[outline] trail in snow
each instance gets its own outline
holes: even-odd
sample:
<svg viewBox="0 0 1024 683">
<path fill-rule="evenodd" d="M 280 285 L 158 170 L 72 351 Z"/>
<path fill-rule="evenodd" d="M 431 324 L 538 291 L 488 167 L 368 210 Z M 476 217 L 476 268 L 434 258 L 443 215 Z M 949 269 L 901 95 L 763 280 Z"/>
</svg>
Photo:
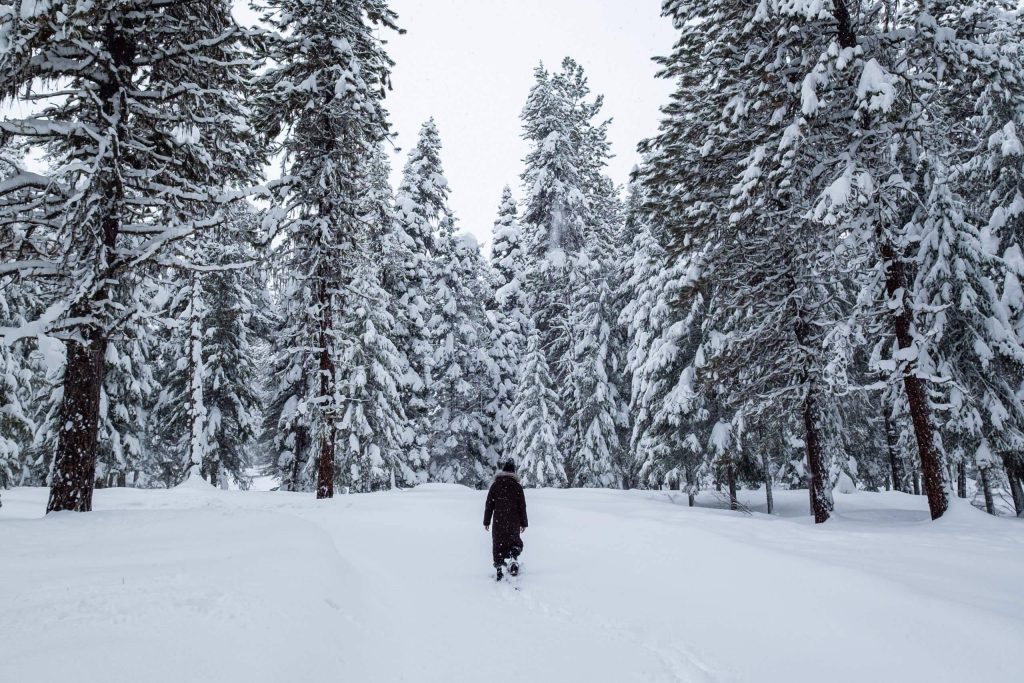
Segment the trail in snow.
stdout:
<svg viewBox="0 0 1024 683">
<path fill-rule="evenodd" d="M 41 516 L 46 491 L 22 488 L 5 494 L 0 518 L 0 681 L 170 682 L 412 681 L 420 682 L 627 681 L 909 681 L 1013 680 L 1017 673 L 1013 657 L 1024 635 L 1024 524 L 956 506 L 947 520 L 928 522 L 924 499 L 898 494 L 840 495 L 836 520 L 817 528 L 805 516 L 806 492 L 777 492 L 781 517 L 684 507 L 669 494 L 607 491 L 527 491 L 532 526 L 524 536 L 523 575 L 513 584 L 495 584 L 489 565 L 489 536 L 482 528 L 483 492 L 436 485 L 406 492 L 348 496 L 321 503 L 299 494 L 225 492 L 198 488 L 167 491 L 106 490 L 97 492 L 96 513 Z"/>
</svg>

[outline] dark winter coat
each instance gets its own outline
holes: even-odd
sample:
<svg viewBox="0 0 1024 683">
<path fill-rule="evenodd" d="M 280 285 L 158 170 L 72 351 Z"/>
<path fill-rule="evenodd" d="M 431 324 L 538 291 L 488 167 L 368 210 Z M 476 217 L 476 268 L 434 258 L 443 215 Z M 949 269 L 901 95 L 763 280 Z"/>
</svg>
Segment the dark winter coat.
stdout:
<svg viewBox="0 0 1024 683">
<path fill-rule="evenodd" d="M 513 473 L 499 472 L 487 495 L 484 516 L 484 526 L 491 526 L 493 547 L 493 560 L 496 567 L 501 565 L 505 560 L 517 558 L 524 548 L 519 529 L 528 527 L 528 521 L 524 491 L 517 477 Z"/>
</svg>

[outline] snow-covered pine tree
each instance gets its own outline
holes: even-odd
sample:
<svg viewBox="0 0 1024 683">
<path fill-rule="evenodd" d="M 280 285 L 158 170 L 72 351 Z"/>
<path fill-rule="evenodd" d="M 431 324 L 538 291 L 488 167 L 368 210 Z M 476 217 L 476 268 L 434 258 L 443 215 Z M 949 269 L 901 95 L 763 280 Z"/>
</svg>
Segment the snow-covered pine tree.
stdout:
<svg viewBox="0 0 1024 683">
<path fill-rule="evenodd" d="M 101 395 L 96 482 L 97 486 L 121 486 L 134 485 L 145 480 L 146 456 L 144 451 L 150 410 L 155 392 L 153 365 L 155 347 L 151 324 L 146 320 L 126 322 L 123 337 L 109 340 L 105 354 L 106 368 Z M 144 283 L 139 283 L 137 310 L 149 310 L 152 297 Z M 55 424 L 51 423 L 46 426 L 53 432 L 57 431 Z"/>
<path fill-rule="evenodd" d="M 506 435 L 505 456 L 517 462 L 519 475 L 525 486 L 542 487 L 565 487 L 567 480 L 559 447 L 558 428 L 562 421 L 558 398 L 540 341 L 540 335 L 536 330 L 530 329 L 520 380 L 511 413 L 511 425 Z"/>
<path fill-rule="evenodd" d="M 450 228 L 444 228 L 437 239 L 436 261 L 438 277 L 431 296 L 436 311 L 428 323 L 435 353 L 430 363 L 433 377 L 429 399 L 432 427 L 430 442 L 430 478 L 434 481 L 459 483 L 472 487 L 480 487 L 488 483 L 497 463 L 487 441 L 494 430 L 487 412 L 491 375 L 488 371 L 486 300 L 485 264 L 476 241 L 468 234 L 453 235 Z"/>
<path fill-rule="evenodd" d="M 625 250 L 620 250 L 619 242 L 623 234 L 623 208 L 616 188 L 609 178 L 598 176 L 592 189 L 593 223 L 587 235 L 584 258 L 580 261 L 580 285 L 574 290 L 570 324 L 578 338 L 572 351 L 569 394 L 563 406 L 569 413 L 569 427 L 573 433 L 566 459 L 566 470 L 574 486 L 602 486 L 621 485 L 628 468 L 623 468 L 625 450 L 622 445 L 629 425 L 628 400 L 628 375 L 625 362 L 626 332 L 619 319 L 623 304 L 620 295 L 619 260 Z"/>
<path fill-rule="evenodd" d="M 535 72 L 535 81 L 521 115 L 524 127 L 524 136 L 532 147 L 525 160 L 526 167 L 522 177 L 526 193 L 523 219 L 529 271 L 529 295 L 537 329 L 542 339 L 542 344 L 552 360 L 556 377 L 561 371 L 562 358 L 571 346 L 568 327 L 568 297 L 572 289 L 572 258 L 583 249 L 589 213 L 579 142 L 580 132 L 575 126 L 565 94 L 551 75 L 540 65 Z"/>
<path fill-rule="evenodd" d="M 436 304 L 430 298 L 431 289 L 438 276 L 434 259 L 441 225 L 452 216 L 447 204 L 448 186 L 441 163 L 441 141 L 435 122 L 431 119 L 422 125 L 416 145 L 409 153 L 395 201 L 397 233 L 394 251 L 390 258 L 400 260 L 400 272 L 390 280 L 390 292 L 398 307 L 396 345 L 408 362 L 408 371 L 403 390 L 403 406 L 407 421 L 406 435 L 409 465 L 422 481 L 428 476 L 430 451 L 429 436 L 431 431 L 429 397 L 431 389 L 431 366 L 434 350 L 428 323 L 436 311 Z"/>
<path fill-rule="evenodd" d="M 827 520 L 830 504 L 824 435 L 839 431 L 822 422 L 826 416 L 839 414 L 823 405 L 833 387 L 842 384 L 850 331 L 843 321 L 842 265 L 831 260 L 840 241 L 835 225 L 808 220 L 809 200 L 822 191 L 820 177 L 811 170 L 843 140 L 836 140 L 833 129 L 812 118 L 818 105 L 803 83 L 816 83 L 818 58 L 831 52 L 837 22 L 816 3 L 724 3 L 712 8 L 692 2 L 678 2 L 665 7 L 683 36 L 665 63 L 664 75 L 680 78 L 680 88 L 665 112 L 669 119 L 655 144 L 650 173 L 652 193 L 664 202 L 662 217 L 682 200 L 682 219 L 668 217 L 673 243 L 687 250 L 697 236 L 704 268 L 713 284 L 703 353 L 711 369 L 702 390 L 717 395 L 727 413 L 749 425 L 767 410 L 789 409 L 802 415 L 811 481 L 812 508 L 817 522 Z M 664 172 L 700 164 L 711 168 L 694 172 L 693 188 Z M 788 226 L 785 240 L 777 233 L 780 225 Z M 820 273 L 840 274 L 821 279 Z"/>
<path fill-rule="evenodd" d="M 261 338 L 267 336 L 269 301 L 252 243 L 258 237 L 259 217 L 248 205 L 233 206 L 227 225 L 210 232 L 200 244 L 189 246 L 189 256 L 203 265 L 185 273 L 187 284 L 179 289 L 170 303 L 167 317 L 171 328 L 161 353 L 163 360 L 159 373 L 160 394 L 156 404 L 152 428 L 167 462 L 176 462 L 173 472 L 175 482 L 189 476 L 202 476 L 213 486 L 226 486 L 229 479 L 242 488 L 247 488 L 249 480 L 245 471 L 252 463 L 251 455 L 262 417 L 260 408 Z"/>
<path fill-rule="evenodd" d="M 300 378 L 314 378 L 314 396 L 295 397 L 295 404 L 275 398 L 280 407 L 306 408 L 301 414 L 307 422 L 301 427 L 313 440 L 316 457 L 317 498 L 329 498 L 334 494 L 336 425 L 344 410 L 337 383 L 338 291 L 345 286 L 357 264 L 353 257 L 369 228 L 363 219 L 362 198 L 370 185 L 369 170 L 378 147 L 388 133 L 386 113 L 382 105 L 392 64 L 377 29 L 395 29 L 395 15 L 384 0 L 355 0 L 348 2 L 289 0 L 268 0 L 263 21 L 275 31 L 266 38 L 266 55 L 273 65 L 257 79 L 258 103 L 257 128 L 269 140 L 279 139 L 285 173 L 277 188 L 276 205 L 270 216 L 278 222 L 279 255 L 290 263 L 285 276 L 295 284 L 281 290 L 291 296 L 283 310 L 286 335 L 275 338 L 276 355 L 293 354 L 284 390 L 289 392 Z"/>
<path fill-rule="evenodd" d="M 572 58 L 565 58 L 560 72 L 550 75 L 541 64 L 535 71 L 535 81 L 521 115 L 525 138 L 531 146 L 522 176 L 526 195 L 523 218 L 527 259 L 527 292 L 529 304 L 548 364 L 561 395 L 560 402 L 563 418 L 568 421 L 577 413 L 576 389 L 569 378 L 578 336 L 572 317 L 575 296 L 582 280 L 581 270 L 587 267 L 590 257 L 584 253 L 600 220 L 594 206 L 596 197 L 606 190 L 600 174 L 607 161 L 606 122 L 594 123 L 603 103 L 600 95 L 592 99 L 583 69 Z M 562 441 L 559 448 L 567 453 L 579 450 L 580 433 L 566 422 L 558 428 Z"/>
<path fill-rule="evenodd" d="M 671 257 L 652 232 L 645 203 L 658 206 L 656 200 L 645 196 L 645 188 L 635 184 L 631 191 L 631 208 L 627 220 L 627 230 L 633 233 L 633 251 L 622 286 L 625 305 L 619 317 L 628 332 L 626 367 L 630 380 L 630 408 L 632 423 L 629 438 L 629 457 L 637 484 L 654 487 L 686 488 L 691 504 L 702 483 L 710 461 L 707 445 L 710 432 L 707 415 L 695 386 L 700 358 L 698 354 L 704 310 L 700 273 L 693 256 Z"/>
<path fill-rule="evenodd" d="M 21 483 L 24 459 L 31 444 L 35 427 L 33 416 L 34 368 L 30 358 L 32 340 L 22 339 L 9 344 L 0 339 L 0 491 Z M 35 282 L 21 278 L 15 272 L 0 272 L 0 329 L 17 329 L 36 315 L 32 301 L 40 297 Z M 24 219 L 31 217 L 33 211 L 23 206 L 20 216 L 0 222 L 0 261 L 7 263 L 29 255 L 38 247 Z M 21 153 L 12 146 L 0 145 L 0 187 L 25 173 Z M 14 212 L 8 208 L 26 200 L 33 201 L 32 192 L 24 193 L 4 193 L 0 200 L 0 212 L 7 216 Z"/>
<path fill-rule="evenodd" d="M 405 368 L 405 360 L 391 340 L 393 329 L 392 303 L 380 282 L 380 268 L 365 257 L 340 295 L 338 383 L 342 412 L 338 425 L 338 443 L 342 453 L 338 482 L 354 491 L 372 491 L 393 487 L 397 482 L 412 481 L 414 475 L 408 467 L 403 454 L 405 421 L 402 404 L 401 382 Z M 369 244 L 363 244 L 364 253 L 369 257 Z"/>
<path fill-rule="evenodd" d="M 316 490 L 314 436 L 317 424 L 311 403 L 317 394 L 310 350 L 300 346 L 305 328 L 314 322 L 305 317 L 300 307 L 303 296 L 294 290 L 302 288 L 302 283 L 290 278 L 286 268 L 280 268 L 277 276 L 278 280 L 271 297 L 270 318 L 270 356 L 268 360 L 264 393 L 268 397 L 264 413 L 260 440 L 265 454 L 264 474 L 272 476 L 279 481 L 281 490 L 292 492 Z"/>
<path fill-rule="evenodd" d="M 0 16 L 4 48 L 0 53 L 0 99 L 6 102 L 23 98 L 43 105 L 30 117 L 0 121 L 0 131 L 46 148 L 53 171 L 44 186 L 60 197 L 46 221 L 60 250 L 43 263 L 35 259 L 8 264 L 8 270 L 27 274 L 49 268 L 58 274 L 61 283 L 36 329 L 60 333 L 67 347 L 49 510 L 90 510 L 108 341 L 135 317 L 133 287 L 124 285 L 151 265 L 171 243 L 223 219 L 221 210 L 210 210 L 228 184 L 249 182 L 261 165 L 240 96 L 251 61 L 243 48 L 243 32 L 233 21 L 230 2 L 168 4 L 128 0 L 104 0 L 84 4 L 32 3 Z M 41 186 L 37 176 L 21 174 L 11 187 Z"/>
<path fill-rule="evenodd" d="M 612 331 L 617 327 L 618 315 L 611 277 L 612 269 L 605 260 L 592 260 L 582 271 L 582 280 L 574 298 L 574 309 L 571 322 L 578 338 L 572 352 L 573 363 L 569 376 L 572 387 L 569 426 L 575 433 L 572 443 L 573 449 L 566 454 L 566 472 L 572 476 L 568 485 L 582 487 L 610 487 L 622 481 L 618 466 L 621 461 L 620 427 L 624 421 L 625 409 L 617 381 L 619 370 L 617 340 Z"/>
<path fill-rule="evenodd" d="M 503 191 L 498 213 L 492 232 L 490 293 L 487 312 L 488 330 L 487 360 L 490 377 L 486 410 L 491 426 L 491 432 L 487 437 L 488 461 L 498 462 L 510 418 L 510 412 L 519 378 L 520 361 L 525 351 L 525 331 L 528 327 L 529 315 L 525 289 L 526 267 L 522 229 L 518 221 L 517 206 L 510 189 L 507 185 Z"/>
<path fill-rule="evenodd" d="M 960 81 L 945 84 L 955 121 L 969 121 L 970 144 L 953 144 L 952 178 L 957 197 L 965 207 L 966 228 L 939 240 L 938 249 L 949 248 L 955 256 L 944 281 L 968 268 L 979 272 L 962 292 L 959 300 L 944 322 L 945 336 L 957 342 L 943 345 L 943 349 L 955 348 L 962 357 L 945 360 L 960 372 L 952 375 L 956 385 L 967 387 L 973 406 L 956 431 L 974 433 L 988 443 L 1004 466 L 1016 514 L 1024 516 L 1024 407 L 1020 391 L 1024 383 L 1024 360 L 1021 356 L 1022 331 L 1019 321 L 1024 302 L 1019 283 L 1024 271 L 1021 247 L 1024 234 L 1024 108 L 1024 30 L 1013 0 L 987 0 L 963 9 L 947 8 L 941 22 L 956 31 L 956 62 L 963 71 Z M 958 481 L 959 494 L 966 497 L 966 458 L 961 458 Z M 940 292 L 951 301 L 958 297 L 956 289 Z M 976 298 L 975 310 L 969 310 L 970 298 Z M 977 284 L 989 286 L 976 292 Z"/>
<path fill-rule="evenodd" d="M 923 482 L 933 519 L 947 509 L 949 481 L 940 429 L 962 442 L 972 432 L 976 441 L 1005 430 L 993 422 L 982 433 L 973 402 L 978 401 L 986 412 L 997 414 L 1008 407 L 1006 385 L 996 372 L 981 378 L 978 371 L 1000 354 L 1019 366 L 1019 343 L 1009 340 L 1005 321 L 996 316 L 991 273 L 993 259 L 980 226 L 986 223 L 967 209 L 975 197 L 988 197 L 993 179 L 966 172 L 981 156 L 991 134 L 1008 120 L 984 104 L 996 93 L 996 100 L 1019 101 L 1019 60 L 1006 59 L 1005 49 L 1018 50 L 1007 2 L 950 3 L 940 0 L 893 6 L 876 19 L 849 0 L 834 2 L 836 44 L 806 84 L 805 107 L 818 115 L 820 102 L 830 115 L 815 117 L 836 124 L 848 143 L 820 165 L 829 188 L 820 194 L 815 217 L 827 223 L 840 223 L 852 242 L 862 246 L 862 287 L 860 301 L 874 305 L 874 317 L 889 321 L 889 332 L 875 339 L 876 367 L 904 387 L 915 435 Z M 949 416 L 936 412 L 947 404 L 955 409 Z M 943 395 L 953 388 L 952 403 Z M 963 401 L 954 394 L 966 388 Z M 851 65 L 857 79 L 848 77 Z"/>
</svg>

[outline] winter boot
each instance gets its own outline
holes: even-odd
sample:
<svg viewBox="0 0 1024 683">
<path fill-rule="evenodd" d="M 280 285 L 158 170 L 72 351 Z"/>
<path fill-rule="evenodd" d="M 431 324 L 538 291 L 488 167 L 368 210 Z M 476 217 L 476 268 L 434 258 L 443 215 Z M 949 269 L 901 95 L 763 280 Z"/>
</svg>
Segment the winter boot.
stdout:
<svg viewBox="0 0 1024 683">
<path fill-rule="evenodd" d="M 496 581 L 500 582 L 503 578 L 503 571 L 501 566 L 496 567 Z"/>
<path fill-rule="evenodd" d="M 519 565 L 517 560 L 513 559 L 509 565 L 509 574 L 514 577 L 517 577 L 519 573 Z"/>
</svg>

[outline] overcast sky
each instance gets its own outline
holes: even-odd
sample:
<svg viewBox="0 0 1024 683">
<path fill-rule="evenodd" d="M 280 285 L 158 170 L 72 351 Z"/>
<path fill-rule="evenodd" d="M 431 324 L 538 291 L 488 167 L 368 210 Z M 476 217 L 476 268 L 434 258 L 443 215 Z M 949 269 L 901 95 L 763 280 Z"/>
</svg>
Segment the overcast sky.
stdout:
<svg viewBox="0 0 1024 683">
<path fill-rule="evenodd" d="M 533 80 L 533 70 L 541 60 L 551 70 L 557 70 L 563 58 L 570 55 L 586 69 L 594 93 L 605 94 L 605 116 L 614 119 L 609 133 L 614 155 L 608 172 L 617 183 L 624 183 L 637 160 L 636 143 L 657 131 L 658 108 L 667 101 L 672 84 L 654 77 L 658 67 L 650 59 L 668 52 L 676 36 L 669 21 L 660 17 L 660 0 L 390 0 L 406 35 L 387 35 L 389 53 L 397 63 L 392 75 L 394 88 L 386 102 L 401 151 L 394 157 L 394 183 L 397 187 L 406 152 L 414 145 L 420 125 L 432 115 L 437 122 L 443 145 L 442 159 L 452 192 L 450 201 L 463 229 L 475 235 L 482 244 L 488 242 L 503 185 L 510 184 L 517 198 L 522 197 L 519 176 L 527 147 L 522 138 L 519 116 Z M 246 24 L 256 17 L 247 7 L 248 0 L 236 0 L 236 15 Z"/>
<path fill-rule="evenodd" d="M 614 155 L 609 171 L 615 182 L 624 182 L 637 160 L 636 143 L 657 131 L 658 107 L 667 101 L 671 84 L 654 78 L 657 67 L 650 58 L 667 53 L 676 37 L 669 21 L 660 17 L 660 0 L 391 0 L 406 35 L 391 37 L 388 50 L 397 64 L 393 74 L 394 89 L 386 101 L 403 152 L 395 161 L 396 177 L 400 172 L 405 152 L 414 145 L 420 123 L 434 115 L 444 144 L 442 159 L 452 191 L 451 202 L 463 228 L 487 243 L 503 185 L 510 184 L 517 197 L 521 196 L 519 176 L 526 151 L 518 118 L 532 82 L 534 68 L 541 60 L 553 71 L 566 55 L 574 57 L 586 69 L 593 91 L 605 95 L 605 113 L 614 119 L 610 132 Z"/>
</svg>

